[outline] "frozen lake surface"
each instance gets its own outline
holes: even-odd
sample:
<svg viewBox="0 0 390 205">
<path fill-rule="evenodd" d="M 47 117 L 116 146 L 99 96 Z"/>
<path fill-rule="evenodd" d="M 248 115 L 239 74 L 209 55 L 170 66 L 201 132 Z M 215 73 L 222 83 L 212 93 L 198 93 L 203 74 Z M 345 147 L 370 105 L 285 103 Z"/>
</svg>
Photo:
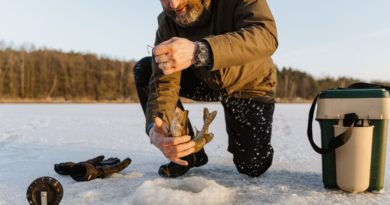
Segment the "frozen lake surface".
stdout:
<svg viewBox="0 0 390 205">
<path fill-rule="evenodd" d="M 27 204 L 26 189 L 33 180 L 42 176 L 50 176 L 59 180 L 64 187 L 64 196 L 61 204 L 68 205 L 83 204 L 100 205 L 177 204 L 186 205 L 195 204 L 314 204 L 390 204 L 389 164 L 386 165 L 385 189 L 379 193 L 371 193 L 349 194 L 341 191 L 324 189 L 322 185 L 321 162 L 320 156 L 312 150 L 306 136 L 307 120 L 309 104 L 277 104 L 274 117 L 272 145 L 275 151 L 273 166 L 260 178 L 252 178 L 239 174 L 234 167 L 231 154 L 227 150 L 227 136 L 224 123 L 222 107 L 218 104 L 189 104 L 184 106 L 190 110 L 190 118 L 195 126 L 199 128 L 202 126 L 202 110 L 205 105 L 211 110 L 218 110 L 218 115 L 209 130 L 215 134 L 215 139 L 205 147 L 209 157 L 209 163 L 201 168 L 192 169 L 186 176 L 168 180 L 160 178 L 157 173 L 158 166 L 168 162 L 155 147 L 151 145 L 144 131 L 144 118 L 139 104 L 70 104 L 2 104 L 0 108 L 0 205 L 19 205 Z M 104 179 L 99 179 L 88 182 L 76 182 L 69 177 L 56 174 L 52 168 L 55 163 L 70 161 L 78 162 L 103 154 L 107 157 L 117 157 L 121 159 L 130 157 L 133 161 L 127 169 Z M 314 122 L 314 132 L 318 143 L 320 137 L 318 122 Z"/>
</svg>

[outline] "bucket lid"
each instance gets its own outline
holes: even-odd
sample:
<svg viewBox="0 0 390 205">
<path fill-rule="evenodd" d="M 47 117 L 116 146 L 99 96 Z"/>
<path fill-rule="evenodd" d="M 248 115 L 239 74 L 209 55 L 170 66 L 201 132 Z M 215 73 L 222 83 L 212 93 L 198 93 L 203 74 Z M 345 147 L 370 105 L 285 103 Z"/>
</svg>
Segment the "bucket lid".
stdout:
<svg viewBox="0 0 390 205">
<path fill-rule="evenodd" d="M 390 98 L 389 93 L 384 89 L 339 89 L 337 90 L 328 90 L 321 93 L 319 97 L 317 109 L 316 119 L 343 119 L 346 113 L 356 113 L 360 119 L 377 119 L 381 120 L 386 119 L 390 119 Z"/>
<path fill-rule="evenodd" d="M 351 89 L 345 88 L 347 89 L 332 89 L 326 90 L 321 92 L 319 97 L 320 99 L 329 98 L 389 98 L 390 96 L 388 91 L 384 89 L 380 88 L 373 88 L 361 89 L 349 88 Z"/>
</svg>

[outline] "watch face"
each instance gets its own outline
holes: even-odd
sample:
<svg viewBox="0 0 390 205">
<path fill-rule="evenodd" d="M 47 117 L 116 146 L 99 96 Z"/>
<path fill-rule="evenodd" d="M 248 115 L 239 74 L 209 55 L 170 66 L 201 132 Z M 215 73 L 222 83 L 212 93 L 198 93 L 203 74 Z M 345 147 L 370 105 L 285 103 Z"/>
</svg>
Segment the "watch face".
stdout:
<svg viewBox="0 0 390 205">
<path fill-rule="evenodd" d="M 196 67 L 207 66 L 208 62 L 209 63 L 210 58 L 209 54 L 210 55 L 208 48 L 206 44 L 201 42 L 196 42 L 197 48 L 196 46 L 195 57 L 195 61 L 196 61 L 195 65 Z"/>
<path fill-rule="evenodd" d="M 202 52 L 199 54 L 199 57 L 202 63 L 206 63 L 208 59 L 209 58 L 208 53 Z"/>
<path fill-rule="evenodd" d="M 41 205 L 45 204 L 50 205 L 58 205 L 60 202 L 63 196 L 63 189 L 61 184 L 55 179 L 51 177 L 40 177 L 32 182 L 29 186 L 26 194 L 29 204 L 34 205 Z"/>
</svg>

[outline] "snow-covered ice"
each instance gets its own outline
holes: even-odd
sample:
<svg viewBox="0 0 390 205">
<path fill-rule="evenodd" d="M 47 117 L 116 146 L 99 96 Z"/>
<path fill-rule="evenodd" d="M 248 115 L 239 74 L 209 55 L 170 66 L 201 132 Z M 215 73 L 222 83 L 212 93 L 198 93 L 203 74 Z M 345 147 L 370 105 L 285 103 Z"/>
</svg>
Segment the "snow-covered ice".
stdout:
<svg viewBox="0 0 390 205">
<path fill-rule="evenodd" d="M 17 205 L 27 204 L 26 189 L 33 180 L 42 176 L 50 176 L 59 180 L 64 187 L 64 196 L 61 204 L 121 205 L 156 204 L 266 204 L 390 204 L 389 181 L 389 164 L 386 165 L 385 188 L 379 193 L 368 192 L 356 194 L 349 194 L 342 191 L 324 189 L 322 184 L 321 157 L 312 150 L 306 136 L 307 120 L 309 104 L 277 104 L 274 117 L 272 142 L 275 152 L 273 164 L 266 174 L 258 178 L 252 178 L 239 174 L 234 167 L 231 154 L 227 152 L 227 135 L 225 131 L 222 105 L 216 104 L 188 104 L 184 106 L 190 110 L 190 118 L 196 127 L 202 127 L 203 106 L 212 110 L 218 110 L 218 116 L 209 129 L 215 134 L 214 140 L 205 147 L 209 157 L 209 163 L 202 167 L 191 170 L 186 176 L 168 180 L 160 178 L 157 173 L 158 166 L 168 162 L 153 145 L 152 146 L 144 132 L 144 118 L 139 104 L 2 104 L 0 108 L 0 205 Z M 69 177 L 56 174 L 52 168 L 55 163 L 70 161 L 82 161 L 102 154 L 123 159 L 129 156 L 133 161 L 127 169 L 104 179 L 98 179 L 87 182 L 75 182 Z M 314 132 L 318 143 L 320 137 L 318 123 L 314 121 Z"/>
</svg>

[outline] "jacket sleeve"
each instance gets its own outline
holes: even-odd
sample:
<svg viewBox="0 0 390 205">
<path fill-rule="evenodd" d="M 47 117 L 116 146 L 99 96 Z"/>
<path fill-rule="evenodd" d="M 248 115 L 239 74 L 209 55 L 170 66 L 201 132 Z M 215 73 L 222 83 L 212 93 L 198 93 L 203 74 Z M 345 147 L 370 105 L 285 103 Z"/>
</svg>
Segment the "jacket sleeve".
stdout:
<svg viewBox="0 0 390 205">
<path fill-rule="evenodd" d="M 152 75 L 149 82 L 149 94 L 148 101 L 146 109 L 146 127 L 154 122 L 154 117 L 159 117 L 164 121 L 165 126 L 169 127 L 170 122 L 173 117 L 173 114 L 176 107 L 179 96 L 180 82 L 181 72 L 175 72 L 168 75 L 164 75 L 162 71 L 158 68 L 153 55 L 152 66 Z M 159 15 L 159 27 L 156 33 L 155 46 L 166 40 L 168 40 L 170 37 L 165 30 L 167 26 L 163 26 L 162 15 Z"/>
<path fill-rule="evenodd" d="M 242 65 L 257 59 L 264 57 L 270 57 L 276 49 L 278 45 L 277 38 L 277 34 L 275 22 L 266 0 L 238 0 L 238 1 L 234 15 L 235 27 L 236 31 L 214 36 L 206 37 L 205 39 L 210 45 L 213 55 L 214 64 L 211 70 L 215 70 L 238 65 Z"/>
</svg>

